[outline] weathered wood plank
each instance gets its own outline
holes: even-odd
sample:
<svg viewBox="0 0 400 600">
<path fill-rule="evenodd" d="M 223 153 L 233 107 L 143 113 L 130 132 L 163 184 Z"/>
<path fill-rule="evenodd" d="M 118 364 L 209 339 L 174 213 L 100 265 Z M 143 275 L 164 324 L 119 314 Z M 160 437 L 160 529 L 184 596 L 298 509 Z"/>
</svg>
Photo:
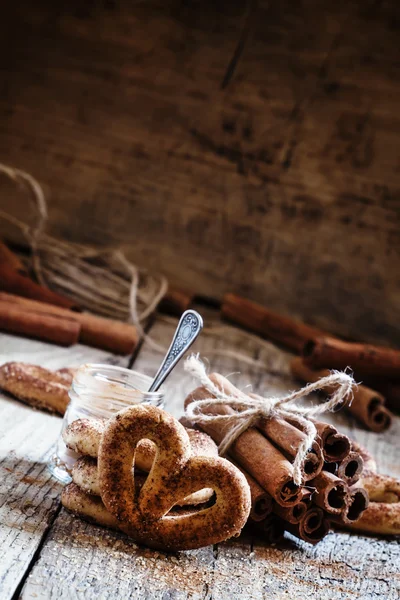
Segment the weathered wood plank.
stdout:
<svg viewBox="0 0 400 600">
<path fill-rule="evenodd" d="M 122 244 L 138 264 L 166 274 L 172 282 L 217 297 L 231 290 L 341 334 L 397 343 L 400 331 L 399 284 L 399 207 L 400 180 L 398 165 L 400 123 L 396 98 L 400 93 L 398 51 L 399 2 L 372 2 L 257 2 L 246 47 L 229 87 L 220 87 L 241 33 L 246 4 L 242 0 L 223 4 L 172 1 L 137 3 L 121 0 L 106 3 L 73 1 L 59 5 L 47 0 L 6 4 L 0 24 L 0 66 L 2 73 L 0 104 L 0 153 L 3 161 L 29 171 L 43 183 L 50 199 L 50 231 L 70 239 Z M 3 184 L 1 207 L 24 219 L 34 220 L 27 196 Z M 8 222 L 1 231 L 11 235 Z"/>
<path fill-rule="evenodd" d="M 206 597 L 205 591 L 210 574 L 213 559 L 212 548 L 206 551 L 188 552 L 177 557 L 139 548 L 124 535 L 94 527 L 70 515 L 62 509 L 43 547 L 39 558 L 27 580 L 21 594 L 21 598 L 58 599 L 81 598 L 128 599 L 164 600 L 170 598 L 181 600 L 189 597 L 197 600 Z"/>
<path fill-rule="evenodd" d="M 0 334 L 0 364 L 12 361 L 18 361 L 41 365 L 51 369 L 66 367 L 75 367 L 88 362 L 105 363 L 126 366 L 128 362 L 129 357 L 114 355 L 107 351 L 94 348 L 85 345 L 79 344 L 67 348 L 54 345 L 31 339 L 27 339 L 19 336 Z"/>
<path fill-rule="evenodd" d="M 31 408 L 0 392 L 0 545 L 1 549 L 0 572 L 0 597 L 5 600 L 13 596 L 57 511 L 61 487 L 51 476 L 47 468 L 47 463 L 51 456 L 61 428 L 61 418 Z M 108 353 L 80 345 L 66 349 L 44 343 L 4 334 L 0 334 L 0 364 L 12 360 L 29 362 L 52 368 L 58 368 L 66 366 L 78 366 L 83 362 L 110 362 L 127 364 L 129 358 L 112 356 Z"/>
<path fill-rule="evenodd" d="M 326 539 L 314 548 L 288 535 L 279 546 L 269 546 L 247 532 L 238 539 L 217 546 L 171 556 L 138 548 L 124 536 L 85 523 L 61 510 L 22 591 L 21 598 L 68 598 L 71 591 L 86 600 L 99 597 L 117 599 L 143 599 L 213 600 L 317 597 L 323 600 L 341 600 L 353 598 L 396 599 L 400 592 L 400 549 L 397 541 L 341 533 L 329 534 Z M 242 371 L 235 379 L 242 387 L 251 382 L 258 392 L 279 394 L 298 385 L 289 376 L 288 360 L 290 355 L 269 344 L 229 326 L 222 326 L 205 318 L 213 333 L 206 330 L 193 348 L 209 359 L 211 367 L 225 374 Z M 332 419 L 340 421 L 380 457 L 382 470 L 400 475 L 399 459 L 400 419 L 396 418 L 393 430 L 388 436 L 365 433 L 344 415 L 331 415 Z M 183 398 L 194 385 L 183 372 L 181 364 L 166 381 L 166 408 L 178 416 L 182 411 Z M 152 375 L 157 369 L 161 356 L 145 343 L 133 367 Z M 166 347 L 170 341 L 176 321 L 163 318 L 157 321 L 150 332 L 153 339 Z M 247 363 L 234 357 L 238 352 L 248 356 Z"/>
</svg>

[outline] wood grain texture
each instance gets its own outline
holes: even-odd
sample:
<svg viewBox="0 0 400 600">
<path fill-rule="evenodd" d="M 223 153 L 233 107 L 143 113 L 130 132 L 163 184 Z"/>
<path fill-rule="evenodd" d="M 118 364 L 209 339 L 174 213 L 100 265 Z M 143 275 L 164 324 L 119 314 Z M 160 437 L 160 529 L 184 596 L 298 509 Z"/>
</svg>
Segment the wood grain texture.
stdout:
<svg viewBox="0 0 400 600">
<path fill-rule="evenodd" d="M 139 548 L 124 536 L 87 524 L 62 510 L 53 525 L 21 593 L 21 599 L 68 599 L 73 591 L 77 598 L 131 599 L 178 600 L 254 600 L 316 597 L 322 600 L 367 599 L 396 599 L 400 592 L 400 548 L 398 540 L 359 536 L 345 533 L 332 533 L 314 548 L 287 534 L 283 542 L 275 546 L 268 545 L 247 532 L 239 538 L 216 546 L 171 556 Z M 290 355 L 270 344 L 230 326 L 223 326 L 206 311 L 205 316 L 206 329 L 193 348 L 210 361 L 210 368 L 226 374 L 241 371 L 241 375 L 235 375 L 235 381 L 241 388 L 251 383 L 259 393 L 277 394 L 296 388 L 297 384 L 289 375 Z M 376 453 L 381 471 L 400 475 L 399 458 L 400 418 L 396 418 L 393 429 L 385 436 L 362 431 L 353 420 L 339 413 L 330 418 Z M 182 413 L 183 398 L 195 386 L 178 366 L 166 382 L 166 408 L 177 416 Z M 133 367 L 152 375 L 157 369 L 161 356 L 144 343 Z M 150 331 L 152 339 L 167 347 L 176 323 L 175 319 L 160 318 Z M 238 352 L 245 354 L 245 360 L 237 360 Z"/>
<path fill-rule="evenodd" d="M 397 100 L 400 90 L 398 51 L 400 8 L 398 1 L 319 2 L 315 0 L 251 3 L 250 30 L 241 59 L 228 85 L 223 87 L 228 66 L 242 32 L 246 10 L 246 2 L 131 2 L 127 0 L 53 3 L 49 0 L 25 1 L 6 5 L 0 25 L 0 154 L 3 161 L 29 171 L 44 184 L 50 203 L 50 232 L 77 240 L 112 244 L 120 242 L 136 263 L 167 274 L 173 284 L 219 298 L 227 290 L 247 296 L 272 308 L 345 336 L 396 344 L 400 335 L 399 278 L 400 231 L 399 118 Z M 20 189 L 17 196 L 2 179 L 0 206 L 33 223 L 28 199 Z M 9 224 L 1 230 L 12 235 Z"/>
<path fill-rule="evenodd" d="M 51 458 L 61 427 L 61 418 L 31 408 L 0 392 L 0 545 L 1 549 L 0 570 L 0 596 L 2 600 L 12 598 L 53 520 L 60 503 L 61 486 L 50 475 L 47 469 L 47 462 Z M 10 361 L 25 361 L 52 368 L 59 368 L 67 366 L 78 366 L 83 362 L 110 362 L 127 364 L 128 358 L 110 356 L 105 352 L 79 345 L 67 349 L 44 343 L 4 334 L 0 334 L 0 364 Z"/>
</svg>

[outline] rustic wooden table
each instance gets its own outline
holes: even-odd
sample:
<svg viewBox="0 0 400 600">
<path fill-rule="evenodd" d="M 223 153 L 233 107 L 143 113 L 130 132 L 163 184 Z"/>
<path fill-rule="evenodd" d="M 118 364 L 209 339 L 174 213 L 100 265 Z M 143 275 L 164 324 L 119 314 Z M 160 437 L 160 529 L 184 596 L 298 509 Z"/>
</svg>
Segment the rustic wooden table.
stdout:
<svg viewBox="0 0 400 600">
<path fill-rule="evenodd" d="M 272 546 L 247 534 L 226 543 L 176 555 L 167 555 L 136 546 L 126 536 L 91 525 L 71 515 L 59 505 L 61 485 L 50 476 L 46 464 L 52 454 L 61 424 L 60 418 L 30 408 L 4 395 L 0 395 L 0 553 L 0 599 L 147 599 L 167 600 L 200 599 L 238 599 L 287 598 L 350 599 L 354 598 L 391 600 L 400 597 L 400 546 L 397 539 L 382 539 L 343 533 L 331 533 L 315 548 L 288 535 L 282 543 Z M 295 388 L 298 384 L 292 380 L 288 371 L 289 354 L 268 343 L 225 324 L 210 316 L 207 320 L 208 327 L 196 344 L 196 349 L 209 359 L 212 368 L 225 374 L 240 371 L 236 379 L 241 386 L 251 382 L 259 392 L 273 393 Z M 131 357 L 119 357 L 80 345 L 67 349 L 7 335 L 0 335 L 0 363 L 12 360 L 26 361 L 53 368 L 90 362 L 105 362 L 128 366 Z M 392 429 L 384 435 L 371 434 L 361 429 L 346 415 L 339 414 L 334 417 L 342 428 L 374 453 L 381 471 L 400 476 L 400 419 L 396 418 Z M 183 398 L 192 385 L 179 366 L 167 382 L 167 409 L 176 415 L 180 415 Z M 154 375 L 162 355 L 146 341 L 133 361 L 135 369 Z M 158 317 L 150 331 L 152 339 L 164 346 L 168 345 L 176 323 L 173 319 Z M 236 359 L 237 351 L 248 356 L 246 361 Z"/>
</svg>

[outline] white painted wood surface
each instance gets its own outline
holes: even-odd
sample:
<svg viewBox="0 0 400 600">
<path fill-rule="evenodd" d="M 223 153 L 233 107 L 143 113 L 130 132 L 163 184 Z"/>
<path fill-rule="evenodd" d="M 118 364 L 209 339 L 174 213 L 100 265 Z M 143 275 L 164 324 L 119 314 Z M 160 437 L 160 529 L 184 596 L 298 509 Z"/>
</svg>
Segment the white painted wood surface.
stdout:
<svg viewBox="0 0 400 600">
<path fill-rule="evenodd" d="M 288 535 L 278 546 L 270 546 L 249 534 L 214 547 L 169 556 L 138 547 L 125 536 L 86 523 L 62 510 L 53 523 L 22 590 L 20 599 L 106 599 L 203 600 L 317 598 L 323 600 L 371 599 L 394 600 L 400 596 L 400 547 L 397 540 L 368 537 L 345 533 L 331 533 L 315 548 Z M 280 393 L 298 386 L 290 377 L 288 367 L 288 354 L 233 327 L 211 323 L 213 334 L 207 329 L 193 348 L 210 361 L 210 368 L 226 374 L 242 371 L 234 380 L 242 387 L 251 382 L 259 393 Z M 339 414 L 331 417 L 376 454 L 381 471 L 400 476 L 400 419 L 396 418 L 393 428 L 388 434 L 380 435 L 364 432 L 346 415 Z M 179 366 L 166 383 L 166 408 L 176 415 L 181 414 L 184 396 L 194 385 Z M 145 343 L 133 367 L 152 375 L 157 369 L 161 356 Z M 162 318 L 151 329 L 152 338 L 166 347 L 169 343 L 175 324 L 173 320 Z M 239 352 L 247 354 L 248 361 L 239 361 L 234 355 Z M 248 363 L 255 360 L 258 365 Z"/>
<path fill-rule="evenodd" d="M 58 509 L 61 485 L 53 479 L 47 469 L 47 464 L 60 431 L 62 421 L 60 417 L 36 410 L 0 392 L 0 591 L 1 600 L 12 598 L 53 520 Z M 37 364 L 54 369 L 66 366 L 77 366 L 86 362 L 111 362 L 127 365 L 128 357 L 115 357 L 106 352 L 80 345 L 69 348 L 61 348 L 54 345 L 10 335 L 0 334 L 0 364 L 10 361 L 23 361 Z"/>
</svg>

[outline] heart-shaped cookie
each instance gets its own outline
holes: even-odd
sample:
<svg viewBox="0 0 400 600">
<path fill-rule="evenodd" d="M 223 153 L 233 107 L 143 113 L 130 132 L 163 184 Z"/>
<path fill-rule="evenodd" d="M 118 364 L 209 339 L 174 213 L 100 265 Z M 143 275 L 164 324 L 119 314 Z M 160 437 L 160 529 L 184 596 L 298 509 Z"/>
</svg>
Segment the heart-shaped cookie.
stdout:
<svg viewBox="0 0 400 600">
<path fill-rule="evenodd" d="M 106 425 L 106 421 L 100 421 L 92 419 L 79 419 L 70 424 L 63 433 L 63 439 L 68 448 L 81 456 L 72 467 L 72 480 L 85 492 L 92 495 L 100 496 L 100 492 L 98 479 L 97 458 L 101 437 Z M 218 456 L 218 448 L 211 438 L 205 433 L 192 429 L 185 429 L 189 437 L 192 456 Z M 135 468 L 146 473 L 150 471 L 156 455 L 156 447 L 149 439 L 143 439 L 136 448 L 135 455 Z M 208 502 L 213 495 L 213 489 L 205 488 L 179 501 L 179 506 L 186 505 L 191 506 Z M 137 485 L 138 477 L 134 477 Z"/>
<path fill-rule="evenodd" d="M 137 405 L 124 410 L 108 421 L 101 438 L 98 457 L 99 483 L 102 501 L 108 510 L 120 522 L 120 528 L 135 539 L 153 547 L 175 550 L 184 550 L 216 543 L 239 534 L 247 519 L 251 508 L 250 490 L 242 473 L 227 460 L 217 457 L 191 457 L 189 438 L 183 426 L 169 414 L 155 407 L 143 405 Z M 147 480 L 137 495 L 131 471 L 137 445 L 143 439 L 150 439 L 157 446 L 157 454 Z M 167 515 L 172 507 L 181 499 L 202 488 L 213 488 L 216 495 L 216 501 L 211 507 L 184 515 Z"/>
</svg>

